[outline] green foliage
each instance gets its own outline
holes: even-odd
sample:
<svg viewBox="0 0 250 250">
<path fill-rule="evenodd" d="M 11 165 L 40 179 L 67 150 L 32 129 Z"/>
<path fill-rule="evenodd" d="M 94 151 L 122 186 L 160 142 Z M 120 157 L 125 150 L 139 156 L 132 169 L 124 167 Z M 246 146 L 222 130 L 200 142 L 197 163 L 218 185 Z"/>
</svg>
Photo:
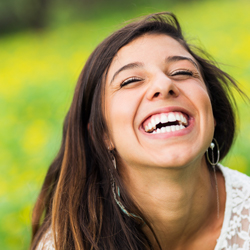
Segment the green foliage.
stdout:
<svg viewBox="0 0 250 250">
<path fill-rule="evenodd" d="M 60 145 L 63 120 L 71 101 L 76 80 L 88 56 L 97 44 L 122 22 L 128 19 L 153 12 L 170 10 L 169 5 L 160 0 L 159 4 L 154 3 L 130 5 L 129 11 L 123 10 L 119 12 L 113 11 L 108 7 L 97 10 L 94 18 L 83 21 L 76 19 L 70 22 L 62 16 L 60 20 L 67 20 L 62 24 L 52 22 L 50 28 L 40 33 L 23 32 L 6 36 L 0 40 L 0 115 L 1 119 L 0 140 L 0 172 L 0 249 L 27 249 L 29 244 L 31 231 L 30 229 L 31 211 L 49 164 L 55 156 Z M 200 44 L 197 37 L 201 40 L 203 45 L 215 58 L 218 62 L 225 63 L 221 67 L 237 79 L 246 93 L 250 93 L 249 81 L 250 77 L 250 30 L 249 1 L 239 1 L 217 1 L 183 2 L 171 7 L 171 11 L 175 13 L 192 43 Z M 250 175 L 250 157 L 248 152 L 250 137 L 250 125 L 249 106 L 237 95 L 240 113 L 239 118 L 240 133 L 234 147 L 225 164 Z M 66 15 L 65 11 L 58 15 Z"/>
</svg>

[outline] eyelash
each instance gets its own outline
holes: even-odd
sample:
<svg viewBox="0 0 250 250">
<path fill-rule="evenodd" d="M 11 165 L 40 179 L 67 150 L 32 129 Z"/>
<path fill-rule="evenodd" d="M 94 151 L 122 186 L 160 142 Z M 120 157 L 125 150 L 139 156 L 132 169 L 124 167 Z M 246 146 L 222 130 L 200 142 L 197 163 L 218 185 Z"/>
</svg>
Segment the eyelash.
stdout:
<svg viewBox="0 0 250 250">
<path fill-rule="evenodd" d="M 183 75 L 194 76 L 195 75 L 193 71 L 189 70 L 178 70 L 174 72 L 170 75 L 172 76 Z"/>
<path fill-rule="evenodd" d="M 133 77 L 129 78 L 123 81 L 120 86 L 123 87 L 131 83 L 136 82 L 141 80 L 141 79 L 136 77 Z"/>
<path fill-rule="evenodd" d="M 184 75 L 191 76 L 195 76 L 195 73 L 193 71 L 186 69 L 188 70 L 179 70 L 175 71 L 170 75 L 173 76 Z M 133 77 L 129 78 L 125 80 L 121 83 L 120 87 L 123 87 L 131 83 L 140 81 L 141 79 L 136 77 Z"/>
</svg>

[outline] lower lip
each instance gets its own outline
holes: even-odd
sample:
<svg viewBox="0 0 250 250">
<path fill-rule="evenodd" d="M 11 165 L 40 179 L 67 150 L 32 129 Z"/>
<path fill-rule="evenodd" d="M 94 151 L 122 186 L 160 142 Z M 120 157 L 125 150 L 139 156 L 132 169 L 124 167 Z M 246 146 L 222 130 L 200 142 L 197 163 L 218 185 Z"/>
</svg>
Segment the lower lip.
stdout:
<svg viewBox="0 0 250 250">
<path fill-rule="evenodd" d="M 149 133 L 145 132 L 145 131 L 141 126 L 140 130 L 144 133 L 143 134 L 153 139 L 165 139 L 170 137 L 174 137 L 183 136 L 190 133 L 194 126 L 194 119 L 192 118 L 190 118 L 188 127 L 185 128 L 180 130 L 168 132 L 161 133 L 157 133 L 153 134 L 154 133 Z"/>
</svg>

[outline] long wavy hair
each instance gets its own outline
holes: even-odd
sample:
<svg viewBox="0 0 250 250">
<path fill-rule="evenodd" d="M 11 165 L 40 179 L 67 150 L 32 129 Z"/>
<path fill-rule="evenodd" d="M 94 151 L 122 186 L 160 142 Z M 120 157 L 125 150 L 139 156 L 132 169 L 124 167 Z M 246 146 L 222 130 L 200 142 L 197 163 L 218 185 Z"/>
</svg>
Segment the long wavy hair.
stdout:
<svg viewBox="0 0 250 250">
<path fill-rule="evenodd" d="M 31 249 L 35 249 L 45 232 L 49 229 L 53 231 L 56 249 L 92 249 L 99 250 L 103 249 L 112 250 L 122 249 L 126 250 L 153 249 L 151 243 L 142 230 L 142 224 L 145 223 L 152 229 L 147 222 L 147 215 L 142 213 L 127 191 L 119 174 L 119 165 L 116 171 L 113 166 L 111 157 L 104 140 L 104 136 L 108 131 L 103 112 L 104 84 L 111 62 L 121 48 L 135 39 L 145 34 L 166 34 L 180 43 L 195 59 L 198 63 L 212 103 L 213 113 L 216 123 L 214 136 L 220 145 L 221 159 L 225 157 L 233 142 L 235 135 L 235 126 L 234 100 L 230 90 L 231 85 L 240 91 L 235 82 L 228 74 L 219 69 L 215 62 L 205 53 L 201 50 L 188 44 L 184 39 L 181 28 L 176 18 L 173 14 L 165 12 L 150 15 L 132 22 L 112 34 L 101 43 L 92 53 L 84 66 L 77 83 L 72 103 L 64 122 L 62 143 L 58 154 L 50 166 L 33 211 L 32 224 L 33 231 Z M 138 216 L 127 216 L 120 208 L 115 201 L 111 183 L 112 178 L 120 189 L 120 199 L 126 210 Z"/>
</svg>

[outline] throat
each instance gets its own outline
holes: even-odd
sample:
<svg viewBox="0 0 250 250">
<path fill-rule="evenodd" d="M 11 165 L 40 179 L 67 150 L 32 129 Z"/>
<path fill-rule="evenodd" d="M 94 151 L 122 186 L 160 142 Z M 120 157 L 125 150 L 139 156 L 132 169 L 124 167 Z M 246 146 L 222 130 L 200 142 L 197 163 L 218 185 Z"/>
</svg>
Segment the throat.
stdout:
<svg viewBox="0 0 250 250">
<path fill-rule="evenodd" d="M 161 196 L 156 199 L 151 200 L 147 207 L 145 203 L 143 207 L 148 209 L 146 213 L 151 215 L 152 219 L 151 224 L 160 242 L 163 249 L 203 249 L 204 243 L 208 239 L 207 236 L 212 237 L 213 240 L 209 239 L 207 243 L 209 247 L 205 249 L 214 249 L 215 245 L 210 246 L 219 236 L 223 220 L 218 220 L 216 213 L 216 198 L 214 194 L 214 189 L 211 185 L 210 176 L 208 171 L 206 171 L 199 182 L 194 180 L 200 178 L 192 174 L 193 178 L 188 180 L 186 184 L 185 180 L 179 185 L 175 185 L 162 187 L 162 190 L 165 190 L 165 197 Z M 211 227 L 213 232 L 211 236 Z M 147 231 L 145 232 L 148 234 L 151 232 Z M 189 241 L 191 237 L 193 240 Z M 163 203 L 165 199 L 165 204 Z"/>
</svg>

